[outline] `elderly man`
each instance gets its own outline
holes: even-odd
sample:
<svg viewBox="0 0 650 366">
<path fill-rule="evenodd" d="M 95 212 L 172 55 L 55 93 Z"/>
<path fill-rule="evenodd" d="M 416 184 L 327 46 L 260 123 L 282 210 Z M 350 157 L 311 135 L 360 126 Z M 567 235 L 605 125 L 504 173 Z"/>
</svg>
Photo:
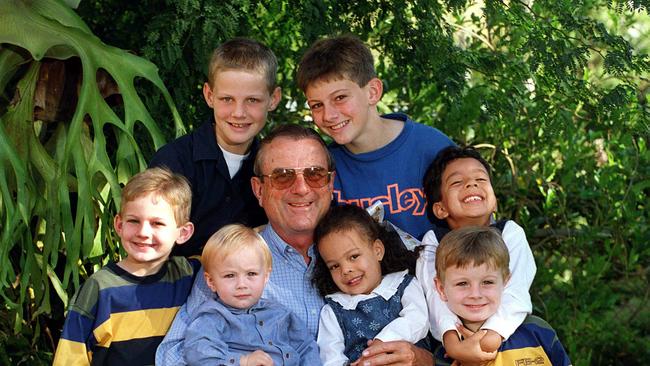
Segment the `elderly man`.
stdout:
<svg viewBox="0 0 650 366">
<path fill-rule="evenodd" d="M 319 220 L 328 211 L 332 197 L 334 163 L 321 137 L 311 129 L 292 124 L 286 124 L 277 127 L 261 141 L 254 168 L 255 176 L 251 181 L 253 191 L 269 220 L 269 224 L 260 233 L 269 245 L 273 258 L 273 269 L 263 297 L 272 299 L 286 306 L 303 320 L 312 334 L 316 337 L 320 310 L 324 303 L 311 281 L 314 264 L 313 232 Z M 156 356 L 156 365 L 183 365 L 183 336 L 191 315 L 211 294 L 202 273 L 199 273 L 190 297 L 178 313 L 170 330 L 158 349 Z M 405 342 L 388 342 L 369 346 L 363 365 L 392 365 L 433 364 L 429 353 Z M 422 362 L 414 363 L 416 358 Z"/>
</svg>

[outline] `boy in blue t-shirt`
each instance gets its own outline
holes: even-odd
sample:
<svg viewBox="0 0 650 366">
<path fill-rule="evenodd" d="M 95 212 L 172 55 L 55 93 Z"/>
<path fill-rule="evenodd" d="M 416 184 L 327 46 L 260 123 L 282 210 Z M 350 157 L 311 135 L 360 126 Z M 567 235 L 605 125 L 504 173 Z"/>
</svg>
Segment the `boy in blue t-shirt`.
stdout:
<svg viewBox="0 0 650 366">
<path fill-rule="evenodd" d="M 448 137 L 435 128 L 414 122 L 402 113 L 380 115 L 377 106 L 384 90 L 381 80 L 377 78 L 372 53 L 357 37 L 347 35 L 322 39 L 314 43 L 305 53 L 298 67 L 297 82 L 305 94 L 315 124 L 335 141 L 329 148 L 336 162 L 337 172 L 334 183 L 334 199 L 339 204 L 354 204 L 366 208 L 378 201 L 383 203 L 387 220 L 419 240 L 430 227 L 426 214 L 425 203 L 422 187 L 422 178 L 430 163 L 441 149 L 454 144 Z"/>
</svg>

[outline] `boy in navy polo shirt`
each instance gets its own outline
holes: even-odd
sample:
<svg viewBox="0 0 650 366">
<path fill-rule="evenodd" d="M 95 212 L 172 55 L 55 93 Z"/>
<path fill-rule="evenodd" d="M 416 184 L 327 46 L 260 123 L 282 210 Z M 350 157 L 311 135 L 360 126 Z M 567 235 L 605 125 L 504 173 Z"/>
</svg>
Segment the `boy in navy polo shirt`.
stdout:
<svg viewBox="0 0 650 366">
<path fill-rule="evenodd" d="M 276 86 L 277 60 L 271 49 L 256 41 L 244 38 L 235 38 L 224 43 L 214 51 L 209 67 L 209 77 L 203 88 L 203 95 L 207 104 L 213 111 L 213 116 L 194 131 L 162 147 L 153 157 L 150 166 L 166 166 L 174 172 L 184 175 L 190 183 L 193 197 L 191 219 L 196 228 L 195 234 L 184 246 L 175 248 L 173 254 L 186 256 L 199 255 L 204 244 L 213 233 L 226 224 L 239 223 L 254 227 L 266 223 L 266 218 L 251 190 L 250 180 L 253 175 L 253 164 L 258 147 L 256 136 L 265 125 L 268 112 L 275 109 L 281 99 L 281 89 Z"/>
</svg>

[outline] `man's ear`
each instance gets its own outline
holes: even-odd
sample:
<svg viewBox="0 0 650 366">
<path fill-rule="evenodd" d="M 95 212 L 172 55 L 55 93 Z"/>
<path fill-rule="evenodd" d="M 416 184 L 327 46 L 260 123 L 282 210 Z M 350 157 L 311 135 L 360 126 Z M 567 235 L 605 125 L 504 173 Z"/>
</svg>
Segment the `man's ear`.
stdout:
<svg viewBox="0 0 650 366">
<path fill-rule="evenodd" d="M 332 171 L 329 183 L 328 184 L 328 189 L 331 193 L 332 191 L 332 201 L 333 199 L 333 194 L 334 182 L 336 174 L 336 171 Z"/>
<path fill-rule="evenodd" d="M 375 77 L 370 80 L 366 86 L 368 93 L 368 100 L 370 105 L 376 105 L 380 100 L 383 94 L 383 84 L 380 79 Z"/>
<path fill-rule="evenodd" d="M 432 206 L 432 211 L 433 213 L 438 219 L 443 220 L 449 216 L 449 214 L 446 209 L 447 208 L 443 205 L 442 201 L 438 201 L 440 202 L 435 202 Z"/>
<path fill-rule="evenodd" d="M 372 244 L 373 248 L 373 252 L 374 252 L 379 262 L 383 259 L 385 252 L 385 248 L 383 243 L 380 239 L 376 239 Z"/>
<path fill-rule="evenodd" d="M 207 104 L 210 108 L 214 108 L 212 100 L 212 96 L 213 92 L 208 82 L 205 82 L 203 86 L 203 93 L 204 99 Z"/>
<path fill-rule="evenodd" d="M 271 94 L 271 103 L 269 104 L 268 111 L 271 111 L 275 110 L 281 99 L 281 89 L 280 87 L 276 87 Z"/>
<path fill-rule="evenodd" d="M 251 185 L 253 193 L 258 200 L 259 206 L 263 207 L 262 201 L 262 197 L 263 183 L 259 177 L 254 176 L 252 177 L 251 178 Z"/>
<path fill-rule="evenodd" d="M 194 227 L 193 223 L 188 221 L 188 222 L 183 225 L 179 228 L 180 230 L 180 234 L 176 241 L 176 244 L 179 245 L 183 244 L 189 240 L 193 234 L 194 232 Z"/>
<path fill-rule="evenodd" d="M 444 287 L 442 282 L 437 276 L 433 279 L 436 290 L 440 296 L 441 299 L 445 302 L 449 301 L 448 300 L 445 294 Z"/>
</svg>

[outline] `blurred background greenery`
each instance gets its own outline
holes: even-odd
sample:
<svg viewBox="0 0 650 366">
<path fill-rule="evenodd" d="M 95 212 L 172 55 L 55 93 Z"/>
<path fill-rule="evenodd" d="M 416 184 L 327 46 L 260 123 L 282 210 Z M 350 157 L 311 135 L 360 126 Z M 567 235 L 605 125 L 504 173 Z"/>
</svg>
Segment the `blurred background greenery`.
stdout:
<svg viewBox="0 0 650 366">
<path fill-rule="evenodd" d="M 278 58 L 283 101 L 264 130 L 282 122 L 310 123 L 303 95 L 295 86 L 295 67 L 305 49 L 315 40 L 330 34 L 353 33 L 366 41 L 375 54 L 377 70 L 386 87 L 380 110 L 405 112 L 415 120 L 439 128 L 458 143 L 477 145 L 494 167 L 494 184 L 499 202 L 499 217 L 514 219 L 525 228 L 537 262 L 537 275 L 531 291 L 535 312 L 553 325 L 575 365 L 640 365 L 650 358 L 650 292 L 648 268 L 650 261 L 650 152 L 647 147 L 650 134 L 650 19 L 647 1 L 570 0 L 472 1 L 457 0 L 361 1 L 315 1 L 95 0 L 82 0 L 74 11 L 55 1 L 7 1 L 0 12 L 0 125 L 4 143 L 0 147 L 2 174 L 0 277 L 5 305 L 0 312 L 0 364 L 48 364 L 59 336 L 65 301 L 86 277 L 121 251 L 109 226 L 119 200 L 119 184 L 141 168 L 161 144 L 198 125 L 210 114 L 200 94 L 209 55 L 221 42 L 235 36 L 250 36 L 272 47 Z M 76 73 L 79 86 L 93 77 L 102 97 L 83 107 L 89 89 L 69 87 L 53 116 L 37 114 L 38 104 L 39 79 L 56 76 L 63 62 L 67 81 Z M 44 152 L 22 151 L 23 134 L 33 131 L 32 143 L 41 143 Z M 52 157 L 44 165 L 53 167 L 54 173 L 32 164 L 34 154 Z M 158 66 L 160 81 L 146 59 Z"/>
</svg>

